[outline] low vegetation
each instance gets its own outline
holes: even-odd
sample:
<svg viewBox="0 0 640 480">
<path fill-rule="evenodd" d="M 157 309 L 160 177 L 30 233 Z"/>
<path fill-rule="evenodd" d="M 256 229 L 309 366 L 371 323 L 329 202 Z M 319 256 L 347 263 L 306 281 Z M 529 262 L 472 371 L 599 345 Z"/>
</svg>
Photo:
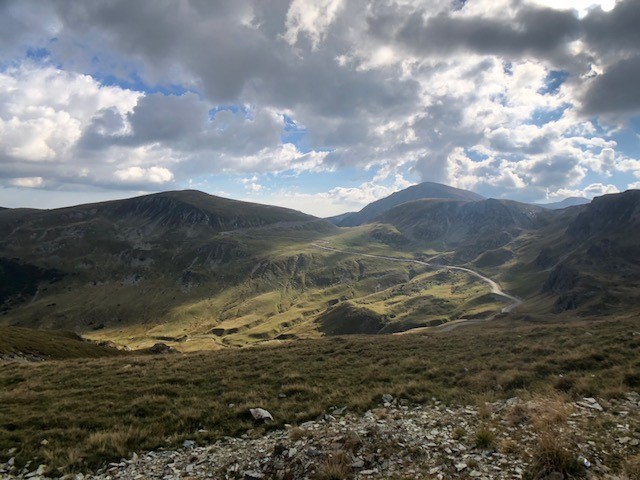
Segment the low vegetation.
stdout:
<svg viewBox="0 0 640 480">
<path fill-rule="evenodd" d="M 0 326 L 0 359 L 55 360 L 79 358 L 94 358 L 120 356 L 124 355 L 123 351 L 98 345 L 84 340 L 79 336 L 71 332 L 59 331 L 42 331 L 17 327 Z"/>
<path fill-rule="evenodd" d="M 362 411 L 380 406 L 380 396 L 386 393 L 413 403 L 431 402 L 434 397 L 447 403 L 470 404 L 529 394 L 611 398 L 635 389 L 633 373 L 639 370 L 637 321 L 633 316 L 604 320 L 585 320 L 552 324 L 520 320 L 498 320 L 441 334 L 434 333 L 391 336 L 360 336 L 327 338 L 195 354 L 139 355 L 67 361 L 0 362 L 0 456 L 6 457 L 13 447 L 17 462 L 38 461 L 61 470 L 85 469 L 138 452 L 163 446 L 175 446 L 189 438 L 204 443 L 225 435 L 260 434 L 263 428 L 277 428 L 314 419 L 333 406 L 345 406 L 351 411 Z M 553 443 L 540 444 L 541 472 L 548 463 L 563 461 L 562 453 Z M 256 427 L 248 409 L 260 406 L 272 412 L 276 422 L 266 427 Z M 474 432 L 457 432 L 485 445 L 496 440 Z M 326 479 L 342 467 L 342 461 L 326 465 Z M 514 423 L 527 412 L 514 411 L 509 417 Z M 294 430 L 294 435 L 307 435 L 303 430 Z M 563 422 L 562 411 L 556 421 Z"/>
</svg>

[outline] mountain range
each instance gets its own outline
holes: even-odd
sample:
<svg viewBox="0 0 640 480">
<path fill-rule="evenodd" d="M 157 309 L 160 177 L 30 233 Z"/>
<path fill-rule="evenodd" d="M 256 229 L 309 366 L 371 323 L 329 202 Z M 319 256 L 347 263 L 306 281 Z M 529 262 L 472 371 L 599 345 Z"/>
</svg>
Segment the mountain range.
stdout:
<svg viewBox="0 0 640 480">
<path fill-rule="evenodd" d="M 601 315 L 636 307 L 640 296 L 640 243 L 630 234 L 640 227 L 640 190 L 598 197 L 591 203 L 556 209 L 506 200 L 486 199 L 472 192 L 426 182 L 388 196 L 356 212 L 323 220 L 290 209 L 230 200 L 195 191 L 166 192 L 129 199 L 50 210 L 8 209 L 0 210 L 0 324 L 72 330 L 100 339 L 146 348 L 159 339 L 177 344 L 188 338 L 192 349 L 328 334 L 391 332 L 442 323 L 455 319 L 487 316 L 499 309 L 499 299 L 477 278 L 439 266 L 461 266 L 500 282 L 504 289 L 525 300 L 516 311 L 529 315 L 568 314 Z M 384 260 L 390 256 L 405 259 L 401 262 Z"/>
</svg>

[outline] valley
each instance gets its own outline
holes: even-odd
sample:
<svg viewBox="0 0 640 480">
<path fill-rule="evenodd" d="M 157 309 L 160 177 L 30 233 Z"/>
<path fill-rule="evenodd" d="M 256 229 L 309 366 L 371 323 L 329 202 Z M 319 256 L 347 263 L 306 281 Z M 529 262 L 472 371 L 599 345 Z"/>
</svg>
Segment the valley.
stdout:
<svg viewBox="0 0 640 480">
<path fill-rule="evenodd" d="M 134 199 L 48 211 L 10 209 L 0 212 L 3 290 L 0 324 L 74 331 L 89 339 L 129 349 L 149 348 L 159 341 L 183 352 L 318 337 L 333 333 L 395 333 L 467 319 L 487 318 L 511 312 L 536 318 L 568 312 L 581 316 L 609 314 L 637 308 L 640 255 L 636 242 L 624 233 L 636 227 L 640 200 L 636 191 L 602 197 L 590 204 L 554 210 L 502 200 L 466 199 L 462 192 L 425 184 L 420 188 L 454 198 L 413 198 L 404 203 L 375 207 L 378 217 L 347 228 L 285 209 L 235 202 L 192 191 L 163 193 Z M 628 212 L 609 226 L 599 225 L 607 209 L 620 211 L 623 204 Z M 351 224 L 361 218 L 351 214 Z"/>
<path fill-rule="evenodd" d="M 178 459 L 201 444 L 224 451 L 225 436 L 242 437 L 248 452 L 257 443 L 304 426 L 323 432 L 301 444 L 281 438 L 290 450 L 302 445 L 324 452 L 300 471 L 294 452 L 290 463 L 271 458 L 280 473 L 310 471 L 316 479 L 338 453 L 321 439 L 334 434 L 334 420 L 360 428 L 375 417 L 379 426 L 398 419 L 402 445 L 416 441 L 405 428 L 418 417 L 430 422 L 440 410 L 452 416 L 428 430 L 446 444 L 459 449 L 455 462 L 416 447 L 409 463 L 449 478 L 470 462 L 469 472 L 531 475 L 546 471 L 536 460 L 548 437 L 563 439 L 552 447 L 567 459 L 566 472 L 585 473 L 571 458 L 577 447 L 598 460 L 597 471 L 635 472 L 632 440 L 640 436 L 635 391 L 638 387 L 637 320 L 640 313 L 640 247 L 629 233 L 640 227 L 640 191 L 598 197 L 590 203 L 556 210 L 504 200 L 465 197 L 463 192 L 427 184 L 413 190 L 407 202 L 375 206 L 375 216 L 348 214 L 328 221 L 285 209 L 230 201 L 195 191 L 169 192 L 131 199 L 55 210 L 0 210 L 1 293 L 0 338 L 0 470 L 23 476 L 35 471 L 32 462 L 42 462 L 42 472 L 54 476 L 83 471 L 105 476 L 104 464 L 151 451 L 140 464 L 130 459 L 110 467 L 109 475 L 149 474 L 155 468 L 158 450 Z M 353 451 L 346 477 L 367 478 L 355 472 L 404 466 L 404 450 L 391 449 L 377 460 L 366 452 L 387 449 L 375 435 Z M 554 418 L 556 409 L 576 415 L 596 404 L 603 410 L 576 423 L 569 414 L 548 427 L 527 417 L 505 430 L 510 418 L 489 409 L 531 409 L 530 415 Z M 234 467 L 222 461 L 206 467 L 233 476 L 236 469 L 258 468 L 251 457 Z M 247 413 L 258 406 L 273 414 L 275 422 L 260 425 Z M 479 444 L 483 435 L 500 439 L 491 458 Z M 620 432 L 609 429 L 624 407 L 629 423 Z M 589 441 L 578 445 L 565 435 L 568 427 Z M 415 198 L 414 192 L 449 195 L 454 198 Z M 474 416 L 461 431 L 462 411 Z M 379 405 L 383 396 L 398 399 L 394 405 Z M 498 454 L 506 464 L 493 465 Z M 516 440 L 527 448 L 513 450 Z"/>
</svg>

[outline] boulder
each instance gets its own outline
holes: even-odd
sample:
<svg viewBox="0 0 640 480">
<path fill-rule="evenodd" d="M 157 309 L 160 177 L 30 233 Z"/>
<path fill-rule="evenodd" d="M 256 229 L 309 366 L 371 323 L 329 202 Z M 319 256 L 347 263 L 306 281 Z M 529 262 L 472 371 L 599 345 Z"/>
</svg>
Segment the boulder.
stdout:
<svg viewBox="0 0 640 480">
<path fill-rule="evenodd" d="M 273 417 L 270 412 L 262 408 L 257 407 L 259 408 L 254 408 L 249 410 L 254 419 L 258 422 L 266 423 L 270 422 L 274 420 Z"/>
</svg>

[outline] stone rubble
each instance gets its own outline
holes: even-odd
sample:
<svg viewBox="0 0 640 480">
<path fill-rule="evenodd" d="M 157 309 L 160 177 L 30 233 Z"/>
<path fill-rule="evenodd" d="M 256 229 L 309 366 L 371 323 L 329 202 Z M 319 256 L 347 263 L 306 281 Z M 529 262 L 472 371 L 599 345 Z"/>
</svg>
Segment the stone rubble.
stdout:
<svg viewBox="0 0 640 480">
<path fill-rule="evenodd" d="M 385 478 L 444 479 L 454 478 L 491 479 L 523 479 L 531 463 L 538 439 L 532 416 L 543 414 L 544 404 L 514 398 L 478 406 L 448 406 L 434 399 L 428 405 L 410 406 L 407 401 L 385 395 L 382 406 L 360 415 L 352 414 L 344 407 L 335 407 L 318 420 L 267 432 L 260 428 L 248 432 L 240 438 L 226 437 L 208 446 L 199 446 L 187 439 L 180 449 L 133 454 L 131 458 L 112 463 L 93 473 L 65 475 L 65 480 L 220 479 L 240 479 L 244 480 L 338 478 L 321 474 L 340 464 L 345 478 L 370 480 Z M 640 454 L 640 395 L 631 391 L 624 398 L 606 401 L 586 398 L 570 404 L 566 421 L 571 444 L 566 446 L 577 454 L 587 479 L 622 479 L 631 477 L 616 476 L 608 462 L 612 459 L 627 459 Z M 0 464 L 0 479 L 20 479 L 45 480 L 46 465 L 40 465 L 18 470 L 12 457 L 7 464 Z M 492 438 L 480 447 L 479 435 L 481 431 Z M 562 474 L 551 473 L 547 478 L 564 478 Z"/>
</svg>

